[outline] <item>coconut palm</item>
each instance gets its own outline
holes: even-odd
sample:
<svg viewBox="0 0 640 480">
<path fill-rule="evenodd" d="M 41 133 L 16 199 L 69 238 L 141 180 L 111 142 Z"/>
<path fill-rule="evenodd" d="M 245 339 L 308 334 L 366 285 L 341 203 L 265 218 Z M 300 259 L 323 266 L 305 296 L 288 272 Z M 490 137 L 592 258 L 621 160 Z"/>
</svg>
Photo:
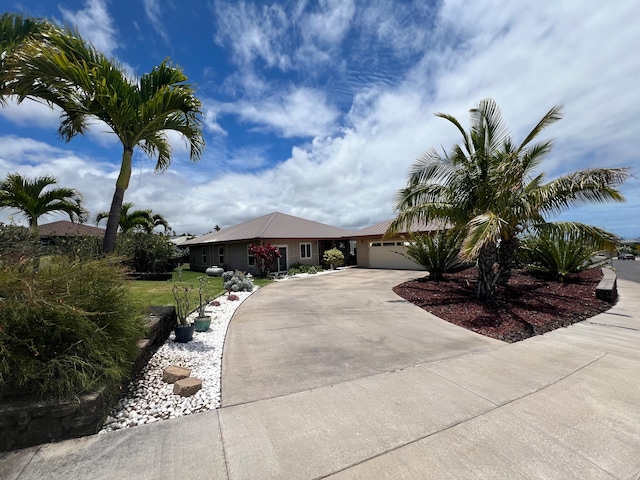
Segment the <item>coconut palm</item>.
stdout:
<svg viewBox="0 0 640 480">
<path fill-rule="evenodd" d="M 62 212 L 68 215 L 71 221 L 83 223 L 88 219 L 88 213 L 82 206 L 82 196 L 77 190 L 63 187 L 53 187 L 58 184 L 56 178 L 49 176 L 44 176 L 31 180 L 16 173 L 8 175 L 6 179 L 0 183 L 0 208 L 14 208 L 23 213 L 27 218 L 31 228 L 37 229 L 38 219 L 43 215 L 56 212 Z"/>
<path fill-rule="evenodd" d="M 133 206 L 132 202 L 124 202 L 121 209 L 119 224 L 119 228 L 122 233 L 135 229 L 142 230 L 149 233 L 157 226 L 163 226 L 166 232 L 168 225 L 167 221 L 159 214 L 153 214 L 151 210 L 132 210 Z M 99 212 L 96 216 L 95 220 L 98 225 L 104 219 L 109 217 L 109 212 Z"/>
<path fill-rule="evenodd" d="M 162 172 L 170 166 L 172 150 L 166 132 L 170 130 L 180 133 L 190 148 L 190 159 L 197 162 L 204 148 L 201 104 L 181 69 L 170 66 L 166 60 L 135 81 L 130 79 L 121 66 L 85 42 L 74 32 L 67 30 L 49 33 L 47 43 L 30 42 L 18 51 L 11 66 L 12 85 L 20 101 L 27 97 L 34 97 L 59 106 L 63 111 L 59 133 L 67 142 L 76 135 L 85 133 L 90 121 L 97 119 L 107 124 L 120 141 L 123 147 L 120 170 L 109 214 L 102 250 L 108 253 L 114 251 L 117 231 L 125 192 L 128 188 L 131 175 L 133 153 L 137 147 L 156 160 L 155 171 Z"/>
<path fill-rule="evenodd" d="M 552 148 L 552 140 L 532 143 L 542 130 L 561 118 L 561 107 L 554 107 L 547 112 L 520 144 L 515 144 L 503 122 L 499 108 L 493 100 L 485 99 L 471 110 L 471 127 L 468 134 L 455 117 L 442 113 L 435 114 L 451 122 L 462 134 L 463 144 L 454 145 L 450 152 L 442 155 L 432 148 L 420 156 L 410 171 L 407 187 L 399 191 L 395 207 L 398 215 L 390 227 L 390 234 L 409 225 L 415 220 L 424 221 L 441 219 L 466 232 L 461 255 L 467 259 L 476 259 L 479 271 L 477 297 L 488 299 L 492 297 L 497 285 L 508 281 L 518 245 L 518 235 L 525 230 L 551 230 L 569 231 L 597 239 L 604 246 L 616 241 L 613 235 L 599 228 L 574 222 L 548 222 L 545 217 L 558 214 L 573 206 L 591 202 L 625 201 L 617 188 L 629 174 L 626 168 L 602 168 L 581 170 L 545 183 L 545 174 L 535 172 Z"/>
</svg>

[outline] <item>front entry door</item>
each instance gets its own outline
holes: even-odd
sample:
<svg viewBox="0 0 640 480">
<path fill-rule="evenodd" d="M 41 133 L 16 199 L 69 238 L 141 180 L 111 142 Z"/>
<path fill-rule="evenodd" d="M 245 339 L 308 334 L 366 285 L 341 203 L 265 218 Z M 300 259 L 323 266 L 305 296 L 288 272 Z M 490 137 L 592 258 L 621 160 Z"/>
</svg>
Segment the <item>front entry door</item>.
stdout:
<svg viewBox="0 0 640 480">
<path fill-rule="evenodd" d="M 287 247 L 278 247 L 281 257 L 276 259 L 276 272 L 284 272 L 288 271 L 287 260 Z"/>
</svg>

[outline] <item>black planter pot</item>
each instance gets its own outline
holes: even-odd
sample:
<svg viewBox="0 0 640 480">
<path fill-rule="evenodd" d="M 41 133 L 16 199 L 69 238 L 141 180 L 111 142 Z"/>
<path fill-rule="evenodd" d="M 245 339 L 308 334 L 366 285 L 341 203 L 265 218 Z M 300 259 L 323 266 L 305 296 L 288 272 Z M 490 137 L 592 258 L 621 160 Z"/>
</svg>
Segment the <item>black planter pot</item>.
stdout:
<svg viewBox="0 0 640 480">
<path fill-rule="evenodd" d="M 179 324 L 174 327 L 175 338 L 175 342 L 181 343 L 185 343 L 190 341 L 193 339 L 193 335 L 195 330 L 195 325 L 193 324 L 187 325 L 183 325 Z"/>
</svg>

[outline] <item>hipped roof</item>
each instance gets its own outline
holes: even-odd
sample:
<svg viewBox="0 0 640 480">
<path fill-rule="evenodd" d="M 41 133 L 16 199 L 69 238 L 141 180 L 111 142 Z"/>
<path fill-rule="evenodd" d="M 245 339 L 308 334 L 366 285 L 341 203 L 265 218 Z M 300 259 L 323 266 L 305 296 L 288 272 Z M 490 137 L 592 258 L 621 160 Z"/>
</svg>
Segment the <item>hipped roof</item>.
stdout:
<svg viewBox="0 0 640 480">
<path fill-rule="evenodd" d="M 206 234 L 184 243 L 184 246 L 247 240 L 266 239 L 338 239 L 351 236 L 352 231 L 308 220 L 278 212 L 274 212 L 269 214 L 226 228 Z"/>
<path fill-rule="evenodd" d="M 104 236 L 105 230 L 101 228 L 93 226 L 75 223 L 62 220 L 63 221 L 58 221 L 40 225 L 38 227 L 38 233 L 40 237 L 59 236 L 76 236 L 80 235 L 95 236 Z"/>
</svg>

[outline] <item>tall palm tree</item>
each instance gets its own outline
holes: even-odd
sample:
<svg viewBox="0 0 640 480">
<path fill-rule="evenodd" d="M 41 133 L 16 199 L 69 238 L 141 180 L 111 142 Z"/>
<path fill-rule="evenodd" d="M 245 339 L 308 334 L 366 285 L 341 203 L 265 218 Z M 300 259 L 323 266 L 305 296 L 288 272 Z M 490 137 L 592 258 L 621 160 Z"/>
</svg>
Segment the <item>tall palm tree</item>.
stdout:
<svg viewBox="0 0 640 480">
<path fill-rule="evenodd" d="M 82 206 L 82 196 L 77 190 L 63 187 L 49 188 L 58 184 L 56 178 L 49 176 L 44 176 L 31 180 L 16 173 L 8 175 L 6 179 L 0 183 L 0 208 L 13 208 L 18 210 L 26 216 L 31 228 L 37 229 L 38 219 L 43 215 L 56 212 L 62 212 L 67 214 L 71 221 L 83 223 L 88 219 L 88 213 Z"/>
<path fill-rule="evenodd" d="M 575 222 L 548 222 L 544 217 L 562 212 L 573 206 L 591 202 L 625 201 L 622 195 L 616 188 L 629 176 L 626 168 L 595 168 L 578 171 L 545 183 L 544 173 L 536 174 L 536 170 L 552 148 L 552 140 L 532 143 L 541 131 L 561 118 L 561 107 L 554 107 L 547 112 L 520 144 L 514 143 L 504 123 L 498 105 L 492 99 L 485 99 L 470 111 L 471 127 L 468 134 L 455 117 L 442 113 L 435 114 L 451 122 L 462 135 L 463 143 L 454 145 L 449 153 L 440 154 L 433 148 L 421 155 L 410 171 L 407 187 L 398 192 L 395 208 L 398 215 L 389 228 L 392 233 L 410 225 L 413 220 L 427 221 L 441 219 L 466 232 L 462 252 L 466 259 L 478 259 L 478 298 L 491 299 L 498 283 L 507 283 L 518 245 L 518 236 L 522 231 L 550 229 L 569 231 L 598 239 L 603 246 L 616 241 L 613 235 L 599 228 Z"/>
<path fill-rule="evenodd" d="M 44 37 L 41 35 L 50 29 L 56 27 L 45 21 L 28 17 L 13 13 L 5 13 L 0 16 L 0 106 L 6 105 L 6 97 L 13 93 L 10 87 L 7 67 L 7 63 L 10 59 L 11 55 L 20 49 L 28 39 L 42 41 Z"/>
<path fill-rule="evenodd" d="M 10 67 L 13 88 L 21 100 L 27 97 L 37 98 L 59 106 L 64 111 L 59 132 L 67 142 L 76 135 L 85 133 L 89 120 L 97 118 L 107 124 L 120 141 L 123 147 L 120 170 L 109 214 L 102 250 L 108 253 L 114 251 L 117 231 L 125 192 L 129 185 L 133 154 L 136 146 L 156 160 L 155 171 L 162 172 L 170 166 L 172 150 L 166 134 L 170 130 L 180 133 L 190 148 L 190 159 L 197 162 L 204 148 L 201 104 L 181 69 L 170 66 L 166 60 L 135 81 L 131 80 L 120 65 L 86 43 L 74 32 L 67 30 L 49 33 L 47 43 L 30 41 L 12 57 L 16 59 Z"/>
<path fill-rule="evenodd" d="M 168 225 L 167 221 L 159 214 L 153 214 L 151 210 L 132 210 L 133 206 L 132 202 L 124 202 L 121 209 L 119 224 L 120 231 L 124 233 L 130 230 L 139 229 L 149 233 L 157 226 L 163 226 L 166 232 Z M 104 219 L 109 217 L 109 212 L 99 212 L 96 216 L 96 223 L 98 224 Z"/>
</svg>

